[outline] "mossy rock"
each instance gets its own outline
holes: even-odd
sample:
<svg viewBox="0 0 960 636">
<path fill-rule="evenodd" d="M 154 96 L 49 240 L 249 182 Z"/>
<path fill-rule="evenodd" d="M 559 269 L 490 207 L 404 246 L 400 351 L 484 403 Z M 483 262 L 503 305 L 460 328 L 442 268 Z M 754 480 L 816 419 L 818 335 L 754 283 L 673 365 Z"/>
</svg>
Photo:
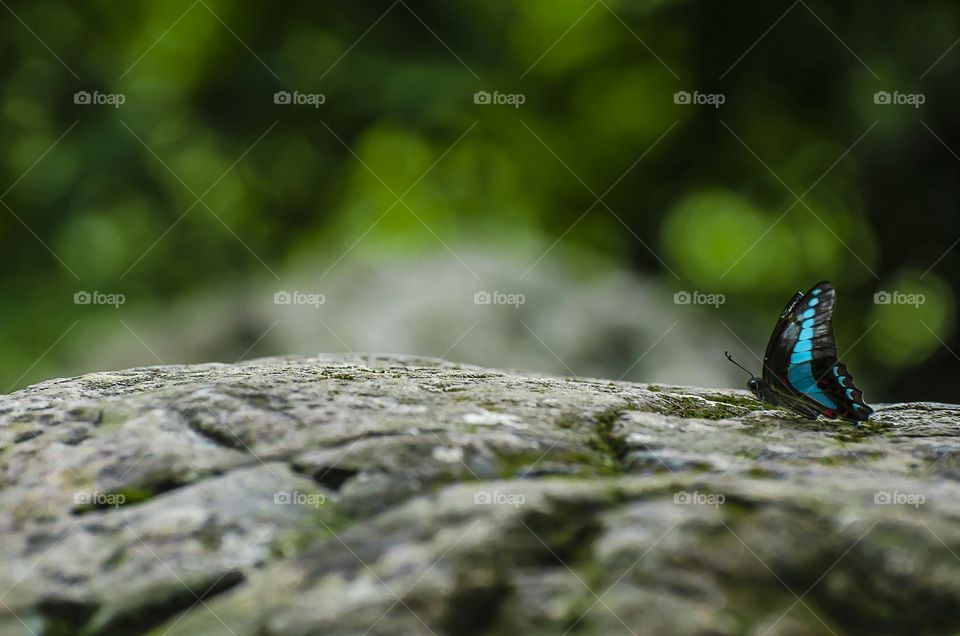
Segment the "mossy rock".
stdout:
<svg viewBox="0 0 960 636">
<path fill-rule="evenodd" d="M 272 358 L 247 362 L 134 369 L 45 382 L 0 398 L 0 511 L 0 591 L 0 635 L 159 635 L 564 634 L 958 633 L 960 596 L 960 408 L 940 403 L 878 405 L 874 419 L 862 424 L 808 419 L 759 403 L 745 391 L 558 378 L 458 365 L 420 357 L 327 355 L 312 358 Z"/>
</svg>

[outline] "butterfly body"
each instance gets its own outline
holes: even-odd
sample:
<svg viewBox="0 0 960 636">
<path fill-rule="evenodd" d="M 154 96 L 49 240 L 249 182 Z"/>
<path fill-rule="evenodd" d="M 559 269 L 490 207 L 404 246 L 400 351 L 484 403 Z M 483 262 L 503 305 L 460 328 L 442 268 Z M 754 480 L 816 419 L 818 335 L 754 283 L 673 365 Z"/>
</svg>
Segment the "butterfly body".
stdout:
<svg viewBox="0 0 960 636">
<path fill-rule="evenodd" d="M 862 392 L 854 385 L 852 376 L 843 363 L 838 360 L 833 332 L 832 317 L 835 300 L 835 289 L 825 280 L 811 288 L 806 294 L 797 292 L 787 304 L 778 321 L 766 349 L 761 377 L 752 377 L 747 386 L 759 399 L 773 405 L 786 407 L 805 416 L 815 418 L 819 416 L 844 419 L 855 422 L 868 420 L 873 411 L 863 400 Z"/>
</svg>

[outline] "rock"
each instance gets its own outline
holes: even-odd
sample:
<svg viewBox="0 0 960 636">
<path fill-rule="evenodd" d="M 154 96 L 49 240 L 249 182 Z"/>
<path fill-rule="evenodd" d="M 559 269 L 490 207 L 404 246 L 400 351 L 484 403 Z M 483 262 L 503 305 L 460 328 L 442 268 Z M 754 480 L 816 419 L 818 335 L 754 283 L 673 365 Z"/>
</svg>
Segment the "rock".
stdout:
<svg viewBox="0 0 960 636">
<path fill-rule="evenodd" d="M 960 406 L 927 403 L 880 405 L 873 420 L 865 425 L 810 420 L 763 406 L 744 392 L 527 375 L 406 356 L 329 355 L 312 358 L 269 358 L 244 363 L 142 368 L 43 382 L 0 399 L 0 634 L 112 636 L 117 634 L 204 635 L 505 634 L 932 634 L 960 631 Z"/>
</svg>

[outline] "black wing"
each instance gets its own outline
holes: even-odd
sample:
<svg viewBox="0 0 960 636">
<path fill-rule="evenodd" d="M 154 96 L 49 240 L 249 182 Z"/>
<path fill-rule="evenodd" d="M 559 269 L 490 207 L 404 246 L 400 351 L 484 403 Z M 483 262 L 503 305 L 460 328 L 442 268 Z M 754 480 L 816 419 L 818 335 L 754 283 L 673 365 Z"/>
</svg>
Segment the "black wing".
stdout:
<svg viewBox="0 0 960 636">
<path fill-rule="evenodd" d="M 845 365 L 838 361 L 832 323 L 832 316 L 835 303 L 835 290 L 829 282 L 824 281 L 816 285 L 805 294 L 797 293 L 784 310 L 771 337 L 764 360 L 763 379 L 770 389 L 778 395 L 786 405 L 806 415 L 812 411 L 825 416 L 860 421 L 868 419 L 874 411 L 864 403 L 861 391 L 857 389 Z"/>
</svg>

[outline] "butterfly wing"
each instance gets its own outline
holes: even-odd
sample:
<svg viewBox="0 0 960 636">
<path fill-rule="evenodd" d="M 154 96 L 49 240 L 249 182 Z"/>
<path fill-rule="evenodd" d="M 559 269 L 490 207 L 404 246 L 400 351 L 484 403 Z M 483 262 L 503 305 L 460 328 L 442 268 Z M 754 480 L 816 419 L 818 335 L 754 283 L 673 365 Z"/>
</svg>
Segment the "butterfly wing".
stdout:
<svg viewBox="0 0 960 636">
<path fill-rule="evenodd" d="M 771 337 L 764 360 L 763 379 L 772 392 L 787 406 L 806 415 L 819 414 L 828 417 L 860 421 L 868 419 L 874 411 L 864 403 L 862 393 L 855 385 L 845 365 L 838 361 L 833 331 L 832 317 L 835 301 L 835 290 L 829 282 L 823 281 L 804 294 L 797 293 L 788 304 L 780 318 Z"/>
<path fill-rule="evenodd" d="M 763 361 L 762 377 L 763 381 L 762 399 L 770 404 L 787 407 L 808 417 L 816 418 L 820 413 L 805 406 L 783 383 L 772 369 L 784 367 L 786 358 L 783 354 L 785 348 L 781 337 L 788 323 L 791 319 L 795 308 L 803 298 L 804 294 L 798 291 L 787 303 L 775 326 L 767 346 Z"/>
</svg>

